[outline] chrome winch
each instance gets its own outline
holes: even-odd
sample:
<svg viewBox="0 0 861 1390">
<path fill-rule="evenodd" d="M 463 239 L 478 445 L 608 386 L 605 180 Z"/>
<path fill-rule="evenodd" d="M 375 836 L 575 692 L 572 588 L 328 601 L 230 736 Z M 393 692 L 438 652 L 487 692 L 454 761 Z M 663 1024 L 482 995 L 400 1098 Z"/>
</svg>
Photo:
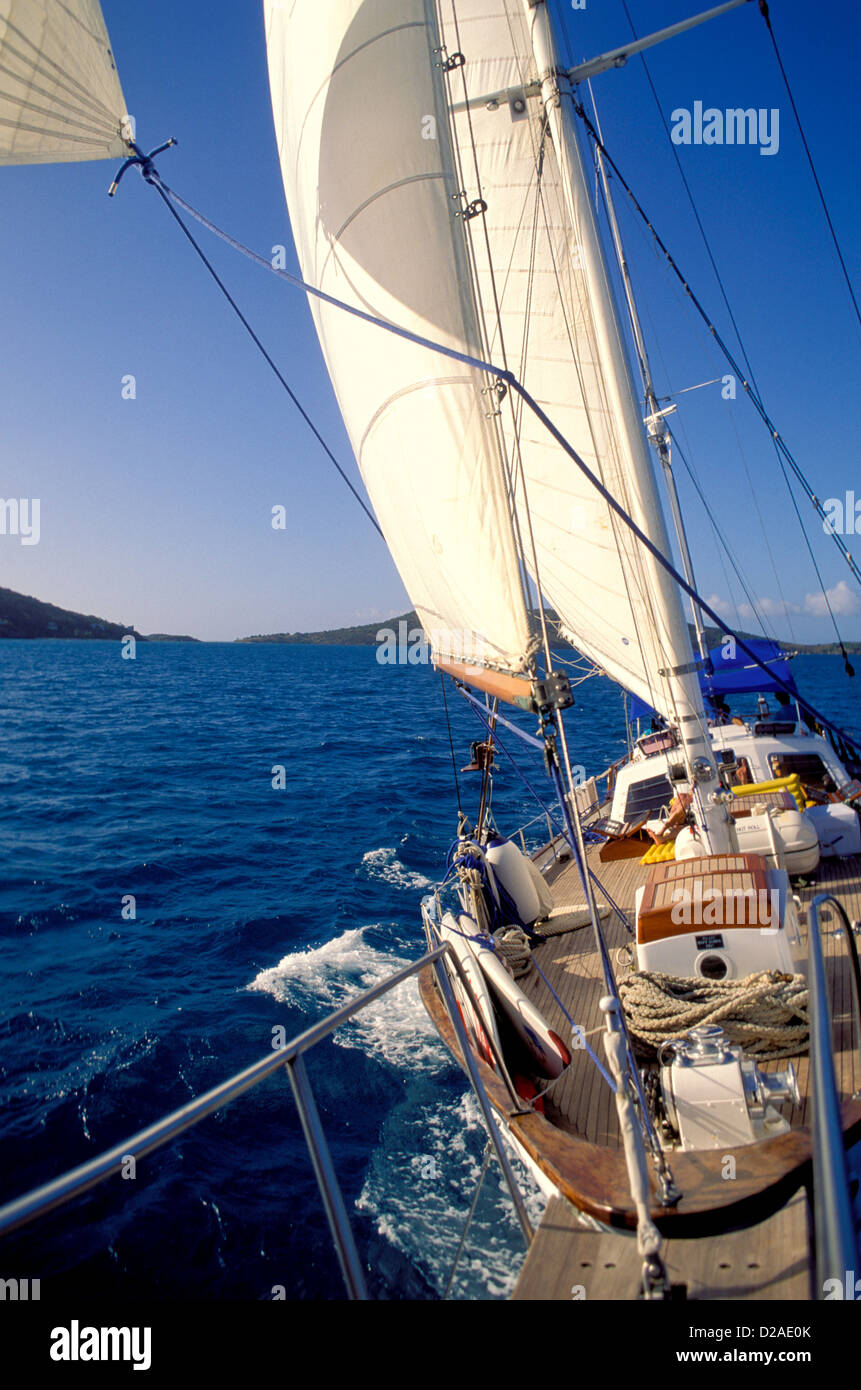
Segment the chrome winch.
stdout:
<svg viewBox="0 0 861 1390">
<path fill-rule="evenodd" d="M 787 1101 L 797 1106 L 800 1101 L 796 1072 L 791 1062 L 783 1072 L 763 1073 L 755 1059 L 744 1056 L 741 1048 L 731 1044 L 725 1032 L 718 1025 L 698 1025 L 683 1037 L 662 1043 L 658 1055 L 663 1102 L 667 1119 L 684 1149 L 737 1147 L 788 1131 L 790 1125 L 776 1107 Z"/>
</svg>

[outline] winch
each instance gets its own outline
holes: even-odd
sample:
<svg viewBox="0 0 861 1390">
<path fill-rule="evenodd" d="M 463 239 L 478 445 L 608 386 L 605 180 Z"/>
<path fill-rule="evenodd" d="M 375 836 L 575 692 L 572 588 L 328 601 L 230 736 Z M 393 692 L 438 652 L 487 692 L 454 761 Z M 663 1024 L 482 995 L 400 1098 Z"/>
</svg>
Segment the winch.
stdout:
<svg viewBox="0 0 861 1390">
<path fill-rule="evenodd" d="M 683 1037 L 663 1043 L 658 1054 L 663 1102 L 668 1122 L 678 1136 L 682 1149 L 733 1148 L 787 1132 L 791 1126 L 775 1107 L 788 1100 L 797 1106 L 800 1102 L 796 1072 L 791 1062 L 782 1072 L 764 1073 L 753 1058 L 746 1057 L 740 1048 L 731 1044 L 725 1032 L 718 1025 L 699 1025 Z"/>
</svg>

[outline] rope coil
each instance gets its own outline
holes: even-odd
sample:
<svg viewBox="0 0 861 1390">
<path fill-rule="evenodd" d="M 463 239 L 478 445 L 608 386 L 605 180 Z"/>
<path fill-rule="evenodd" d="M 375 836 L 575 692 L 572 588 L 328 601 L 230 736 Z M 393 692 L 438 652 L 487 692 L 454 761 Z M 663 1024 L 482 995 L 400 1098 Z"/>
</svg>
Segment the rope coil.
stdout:
<svg viewBox="0 0 861 1390">
<path fill-rule="evenodd" d="M 530 942 L 525 932 L 517 926 L 508 926 L 497 930 L 494 934 L 495 951 L 502 963 L 515 980 L 530 973 L 533 965 Z"/>
<path fill-rule="evenodd" d="M 661 1043 L 684 1036 L 692 1027 L 702 1024 L 720 1024 L 732 1043 L 742 1047 L 749 1055 L 769 1060 L 792 1056 L 809 1050 L 809 995 L 807 982 L 803 975 L 790 975 L 777 971 L 762 971 L 736 981 L 712 981 L 673 976 L 660 972 L 636 972 L 620 983 L 619 990 L 630 1032 L 639 1052 L 654 1060 Z"/>
</svg>

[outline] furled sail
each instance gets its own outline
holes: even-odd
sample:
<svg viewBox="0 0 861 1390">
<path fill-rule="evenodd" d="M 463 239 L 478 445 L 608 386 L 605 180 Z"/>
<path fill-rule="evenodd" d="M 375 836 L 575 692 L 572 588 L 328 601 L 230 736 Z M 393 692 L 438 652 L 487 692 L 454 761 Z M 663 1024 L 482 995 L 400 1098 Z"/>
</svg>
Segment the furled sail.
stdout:
<svg viewBox="0 0 861 1390">
<path fill-rule="evenodd" d="M 473 356 L 481 354 L 481 333 L 462 224 L 463 208 L 450 138 L 432 0 L 350 0 L 322 7 L 317 0 L 266 0 L 265 11 L 271 92 L 285 191 L 303 277 L 326 292 L 405 328 Z M 382 331 L 311 297 L 319 338 L 359 466 L 396 565 L 437 654 L 517 673 L 528 666 L 532 642 L 504 463 L 494 413 L 496 402 L 484 374 Z"/>
<path fill-rule="evenodd" d="M 612 495 L 667 556 L 671 553 L 662 514 L 655 506 L 652 466 L 635 405 L 591 210 L 588 184 L 578 160 L 564 184 L 554 130 L 538 97 L 464 107 L 469 97 L 521 89 L 538 78 L 525 0 L 440 0 L 443 44 L 466 59 L 447 79 L 466 189 L 487 201 L 486 228 L 471 234 L 490 357 L 513 370 Z M 678 603 L 657 592 L 654 561 L 529 410 L 501 414 L 510 458 L 521 458 L 542 589 L 559 616 L 562 632 L 604 671 L 653 707 L 672 715 L 673 696 L 663 674 L 680 644 Z"/>
<path fill-rule="evenodd" d="M 23 164 L 123 158 L 129 151 L 123 133 L 126 109 L 102 13 L 98 0 L 0 0 L 0 164 Z"/>
</svg>

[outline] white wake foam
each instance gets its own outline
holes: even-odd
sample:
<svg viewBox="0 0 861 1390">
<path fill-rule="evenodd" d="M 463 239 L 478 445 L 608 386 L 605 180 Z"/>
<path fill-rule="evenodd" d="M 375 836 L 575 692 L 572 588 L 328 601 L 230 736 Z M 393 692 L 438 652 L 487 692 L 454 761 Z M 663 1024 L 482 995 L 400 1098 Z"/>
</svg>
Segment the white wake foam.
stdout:
<svg viewBox="0 0 861 1390">
<path fill-rule="evenodd" d="M 359 871 L 369 878 L 380 880 L 406 890 L 419 891 L 433 887 L 433 881 L 422 874 L 407 868 L 397 857 L 395 848 L 390 847 L 383 847 L 364 853 Z"/>
<path fill-rule="evenodd" d="M 395 953 L 377 949 L 365 939 L 366 927 L 347 931 L 321 946 L 288 954 L 275 966 L 260 972 L 247 988 L 271 994 L 276 1000 L 304 1008 L 334 1010 L 392 975 L 409 962 Z M 448 1055 L 419 998 L 415 976 L 371 1004 L 334 1034 L 334 1041 L 343 1047 L 359 1048 L 398 1067 L 438 1068 Z"/>
<path fill-rule="evenodd" d="M 475 1100 L 470 1091 L 455 1100 L 444 1098 L 427 1102 L 427 1090 L 422 1103 L 407 1101 L 387 1119 L 378 1149 L 374 1153 L 357 1207 L 373 1220 L 379 1234 L 419 1269 L 439 1295 L 444 1292 L 480 1173 L 485 1129 Z M 518 1224 L 496 1160 L 491 1159 L 465 1249 L 462 1253 L 451 1294 L 453 1298 L 503 1299 L 511 1295 L 525 1252 Z M 521 1163 L 515 1159 L 515 1170 L 533 1226 L 537 1226 L 547 1202 Z"/>
</svg>

